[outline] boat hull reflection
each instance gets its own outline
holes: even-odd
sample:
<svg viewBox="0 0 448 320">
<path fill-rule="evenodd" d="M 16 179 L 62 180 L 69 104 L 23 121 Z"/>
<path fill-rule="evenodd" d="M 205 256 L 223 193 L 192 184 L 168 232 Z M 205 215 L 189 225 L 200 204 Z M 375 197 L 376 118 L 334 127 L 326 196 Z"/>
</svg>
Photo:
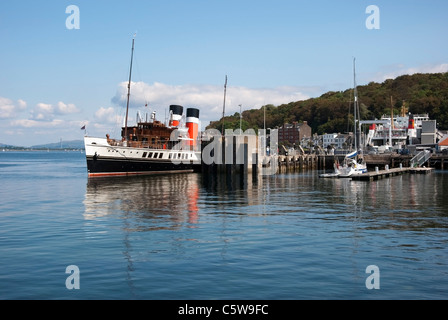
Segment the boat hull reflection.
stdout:
<svg viewBox="0 0 448 320">
<path fill-rule="evenodd" d="M 146 221 L 153 219 L 165 219 L 167 223 L 158 223 L 158 229 L 163 229 L 167 227 L 175 227 L 177 223 L 187 221 L 193 223 L 197 222 L 200 175 L 192 173 L 193 174 L 181 174 L 162 176 L 146 176 L 102 178 L 89 179 L 84 202 L 85 207 L 84 218 L 87 220 L 92 220 L 111 215 L 121 216 L 124 214 L 133 214 L 133 218 L 140 219 L 144 219 L 145 223 L 140 224 L 140 227 L 145 226 L 151 227 Z"/>
</svg>

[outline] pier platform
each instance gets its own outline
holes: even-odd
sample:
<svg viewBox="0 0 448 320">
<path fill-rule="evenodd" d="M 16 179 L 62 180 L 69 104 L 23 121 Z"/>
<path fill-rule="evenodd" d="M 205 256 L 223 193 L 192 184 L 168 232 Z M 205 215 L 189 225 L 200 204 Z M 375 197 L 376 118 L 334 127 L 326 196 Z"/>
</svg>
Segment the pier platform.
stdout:
<svg viewBox="0 0 448 320">
<path fill-rule="evenodd" d="M 433 172 L 435 169 L 431 167 L 428 168 L 424 167 L 419 167 L 417 168 L 410 168 L 409 171 L 410 173 L 415 174 L 427 174 Z"/>
<path fill-rule="evenodd" d="M 391 177 L 404 174 L 404 173 L 421 174 L 426 174 L 434 171 L 434 168 L 412 168 L 408 167 L 406 168 L 394 168 L 394 169 L 374 171 L 363 174 L 352 176 L 352 180 L 359 181 L 372 181 Z"/>
</svg>

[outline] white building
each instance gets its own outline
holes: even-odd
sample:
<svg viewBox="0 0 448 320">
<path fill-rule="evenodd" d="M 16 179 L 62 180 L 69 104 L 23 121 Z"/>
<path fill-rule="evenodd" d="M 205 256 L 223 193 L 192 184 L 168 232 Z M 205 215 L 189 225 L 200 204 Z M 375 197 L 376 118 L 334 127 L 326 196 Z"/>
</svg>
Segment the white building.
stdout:
<svg viewBox="0 0 448 320">
<path fill-rule="evenodd" d="M 329 147 L 330 146 L 334 147 L 336 149 L 343 149 L 346 147 L 345 145 L 348 135 L 332 133 L 333 134 L 324 134 L 322 138 L 323 143 L 322 146 L 324 149 Z"/>
</svg>

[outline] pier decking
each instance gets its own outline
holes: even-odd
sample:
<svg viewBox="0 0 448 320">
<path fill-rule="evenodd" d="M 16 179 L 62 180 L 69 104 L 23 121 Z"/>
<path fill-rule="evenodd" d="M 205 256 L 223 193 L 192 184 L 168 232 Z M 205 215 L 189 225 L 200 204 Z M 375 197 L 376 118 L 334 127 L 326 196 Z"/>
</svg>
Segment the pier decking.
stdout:
<svg viewBox="0 0 448 320">
<path fill-rule="evenodd" d="M 432 172 L 435 168 L 412 168 L 409 167 L 405 168 L 397 168 L 386 170 L 381 170 L 370 172 L 364 174 L 351 176 L 352 180 L 359 181 L 372 181 L 391 177 L 404 174 L 404 173 L 419 174 L 426 174 Z"/>
</svg>

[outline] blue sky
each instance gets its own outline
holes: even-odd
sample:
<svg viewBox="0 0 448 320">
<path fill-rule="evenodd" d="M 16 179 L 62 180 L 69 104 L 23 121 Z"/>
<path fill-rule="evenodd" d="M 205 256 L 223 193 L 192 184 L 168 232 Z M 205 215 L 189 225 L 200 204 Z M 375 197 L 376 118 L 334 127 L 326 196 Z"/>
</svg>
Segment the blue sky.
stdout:
<svg viewBox="0 0 448 320">
<path fill-rule="evenodd" d="M 124 111 L 132 37 L 137 31 L 133 77 L 131 118 L 135 119 L 136 110 L 157 111 L 159 120 L 164 120 L 166 111 L 171 103 L 200 108 L 203 127 L 213 120 L 219 120 L 222 112 L 224 79 L 228 75 L 227 115 L 237 112 L 241 103 L 244 109 L 259 108 L 266 103 L 276 105 L 318 96 L 330 90 L 344 90 L 353 86 L 352 61 L 356 56 L 358 85 L 419 72 L 448 72 L 448 18 L 448 2 L 444 0 L 346 0 L 334 1 L 266 0 L 188 1 L 168 0 L 158 1 L 62 0 L 28 1 L 0 1 L 0 143 L 28 146 L 64 140 L 82 139 L 84 132 L 79 129 L 85 124 L 89 135 L 103 136 L 107 133 L 119 137 Z M 380 30 L 369 30 L 366 26 L 368 5 L 376 5 L 380 11 Z M 66 26 L 68 5 L 76 5 L 79 9 L 80 28 L 69 30 Z"/>
</svg>

